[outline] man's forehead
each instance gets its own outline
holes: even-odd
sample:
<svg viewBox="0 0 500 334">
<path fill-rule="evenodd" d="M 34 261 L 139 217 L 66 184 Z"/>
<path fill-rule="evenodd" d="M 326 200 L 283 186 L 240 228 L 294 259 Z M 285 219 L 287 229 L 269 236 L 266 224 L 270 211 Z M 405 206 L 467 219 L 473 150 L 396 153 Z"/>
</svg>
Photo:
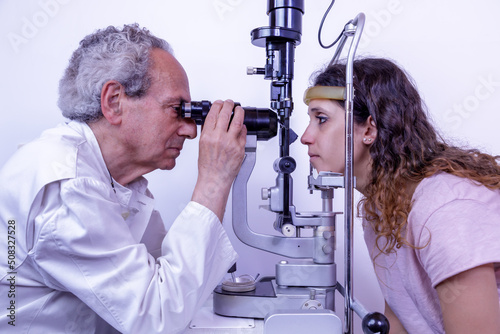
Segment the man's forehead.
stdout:
<svg viewBox="0 0 500 334">
<path fill-rule="evenodd" d="M 164 92 L 168 89 L 169 93 L 163 100 L 171 98 L 178 101 L 188 99 L 189 97 L 189 85 L 187 75 L 180 63 L 175 58 L 175 57 L 166 51 L 159 49 L 153 49 L 151 52 L 152 65 L 150 71 L 151 85 Z"/>
<path fill-rule="evenodd" d="M 152 77 L 158 80 L 169 80 L 169 79 L 185 81 L 187 82 L 187 76 L 182 65 L 178 62 L 176 58 L 168 52 L 160 49 L 153 49 L 151 52 L 151 59 L 152 63 L 150 68 Z"/>
</svg>

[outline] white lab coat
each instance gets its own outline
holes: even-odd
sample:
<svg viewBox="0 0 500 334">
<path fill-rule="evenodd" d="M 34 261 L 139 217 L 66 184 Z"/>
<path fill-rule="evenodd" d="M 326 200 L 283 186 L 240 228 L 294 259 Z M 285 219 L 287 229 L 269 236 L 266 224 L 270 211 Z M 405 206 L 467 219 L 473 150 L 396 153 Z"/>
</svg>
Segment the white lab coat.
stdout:
<svg viewBox="0 0 500 334">
<path fill-rule="evenodd" d="M 147 182 L 143 177 L 124 188 L 115 182 L 113 187 L 96 139 L 89 127 L 85 123 L 71 122 L 45 132 L 39 139 L 22 147 L 0 171 L 0 257 L 5 260 L 0 261 L 0 333 L 102 333 L 114 330 L 110 326 L 123 333 L 177 333 L 183 331 L 196 311 L 204 302 L 235 260 L 237 256 L 220 222 L 214 213 L 197 203 L 190 202 L 176 220 L 167 234 L 160 216 L 154 209 L 154 200 L 147 188 Z M 7 248 L 15 242 L 15 266 L 7 266 Z"/>
</svg>

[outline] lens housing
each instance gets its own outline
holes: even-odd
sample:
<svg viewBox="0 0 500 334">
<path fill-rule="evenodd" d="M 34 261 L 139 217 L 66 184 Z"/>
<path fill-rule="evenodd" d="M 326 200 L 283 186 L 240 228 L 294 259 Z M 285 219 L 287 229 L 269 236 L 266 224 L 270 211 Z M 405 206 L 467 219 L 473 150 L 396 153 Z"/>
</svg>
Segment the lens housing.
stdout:
<svg viewBox="0 0 500 334">
<path fill-rule="evenodd" d="M 265 141 L 276 136 L 278 127 L 277 113 L 268 108 L 242 107 L 245 111 L 244 124 L 247 126 L 247 135 L 256 135 L 258 140 Z M 211 107 L 211 102 L 206 100 L 199 101 L 183 102 L 180 108 L 180 117 L 194 119 L 197 125 L 202 125 Z M 240 105 L 239 103 L 235 103 L 235 107 Z"/>
</svg>

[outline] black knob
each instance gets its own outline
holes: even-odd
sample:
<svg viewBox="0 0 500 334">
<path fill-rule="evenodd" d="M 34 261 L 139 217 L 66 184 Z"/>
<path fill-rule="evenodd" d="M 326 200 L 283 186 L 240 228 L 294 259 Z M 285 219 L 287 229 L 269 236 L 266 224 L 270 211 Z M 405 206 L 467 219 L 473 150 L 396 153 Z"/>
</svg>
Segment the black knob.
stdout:
<svg viewBox="0 0 500 334">
<path fill-rule="evenodd" d="M 367 314 L 362 320 L 362 329 L 365 334 L 372 334 L 377 333 L 384 334 L 388 334 L 390 329 L 390 325 L 388 319 L 382 314 L 378 312 L 373 312 Z"/>
</svg>

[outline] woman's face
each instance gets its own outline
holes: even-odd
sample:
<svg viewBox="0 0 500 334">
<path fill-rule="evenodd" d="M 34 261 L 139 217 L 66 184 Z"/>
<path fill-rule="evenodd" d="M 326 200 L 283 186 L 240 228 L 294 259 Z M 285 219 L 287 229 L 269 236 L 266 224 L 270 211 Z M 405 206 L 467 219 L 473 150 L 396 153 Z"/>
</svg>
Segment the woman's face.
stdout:
<svg viewBox="0 0 500 334">
<path fill-rule="evenodd" d="M 309 124 L 301 138 L 301 142 L 308 147 L 308 153 L 312 165 L 318 172 L 325 171 L 344 173 L 345 165 L 345 111 L 336 100 L 322 99 L 314 99 L 310 101 L 308 112 L 310 119 Z M 363 187 L 371 170 L 371 161 L 369 149 L 376 137 L 376 128 L 370 117 L 364 125 L 354 124 L 353 135 L 353 160 L 354 168 L 353 172 L 357 179 L 356 183 L 359 187 Z"/>
<path fill-rule="evenodd" d="M 312 165 L 318 172 L 323 171 L 328 171 L 342 173 L 344 172 L 345 158 L 345 111 L 336 100 L 322 99 L 314 99 L 310 101 L 308 112 L 310 119 L 309 124 L 301 138 L 301 142 L 308 147 L 308 154 Z"/>
</svg>

